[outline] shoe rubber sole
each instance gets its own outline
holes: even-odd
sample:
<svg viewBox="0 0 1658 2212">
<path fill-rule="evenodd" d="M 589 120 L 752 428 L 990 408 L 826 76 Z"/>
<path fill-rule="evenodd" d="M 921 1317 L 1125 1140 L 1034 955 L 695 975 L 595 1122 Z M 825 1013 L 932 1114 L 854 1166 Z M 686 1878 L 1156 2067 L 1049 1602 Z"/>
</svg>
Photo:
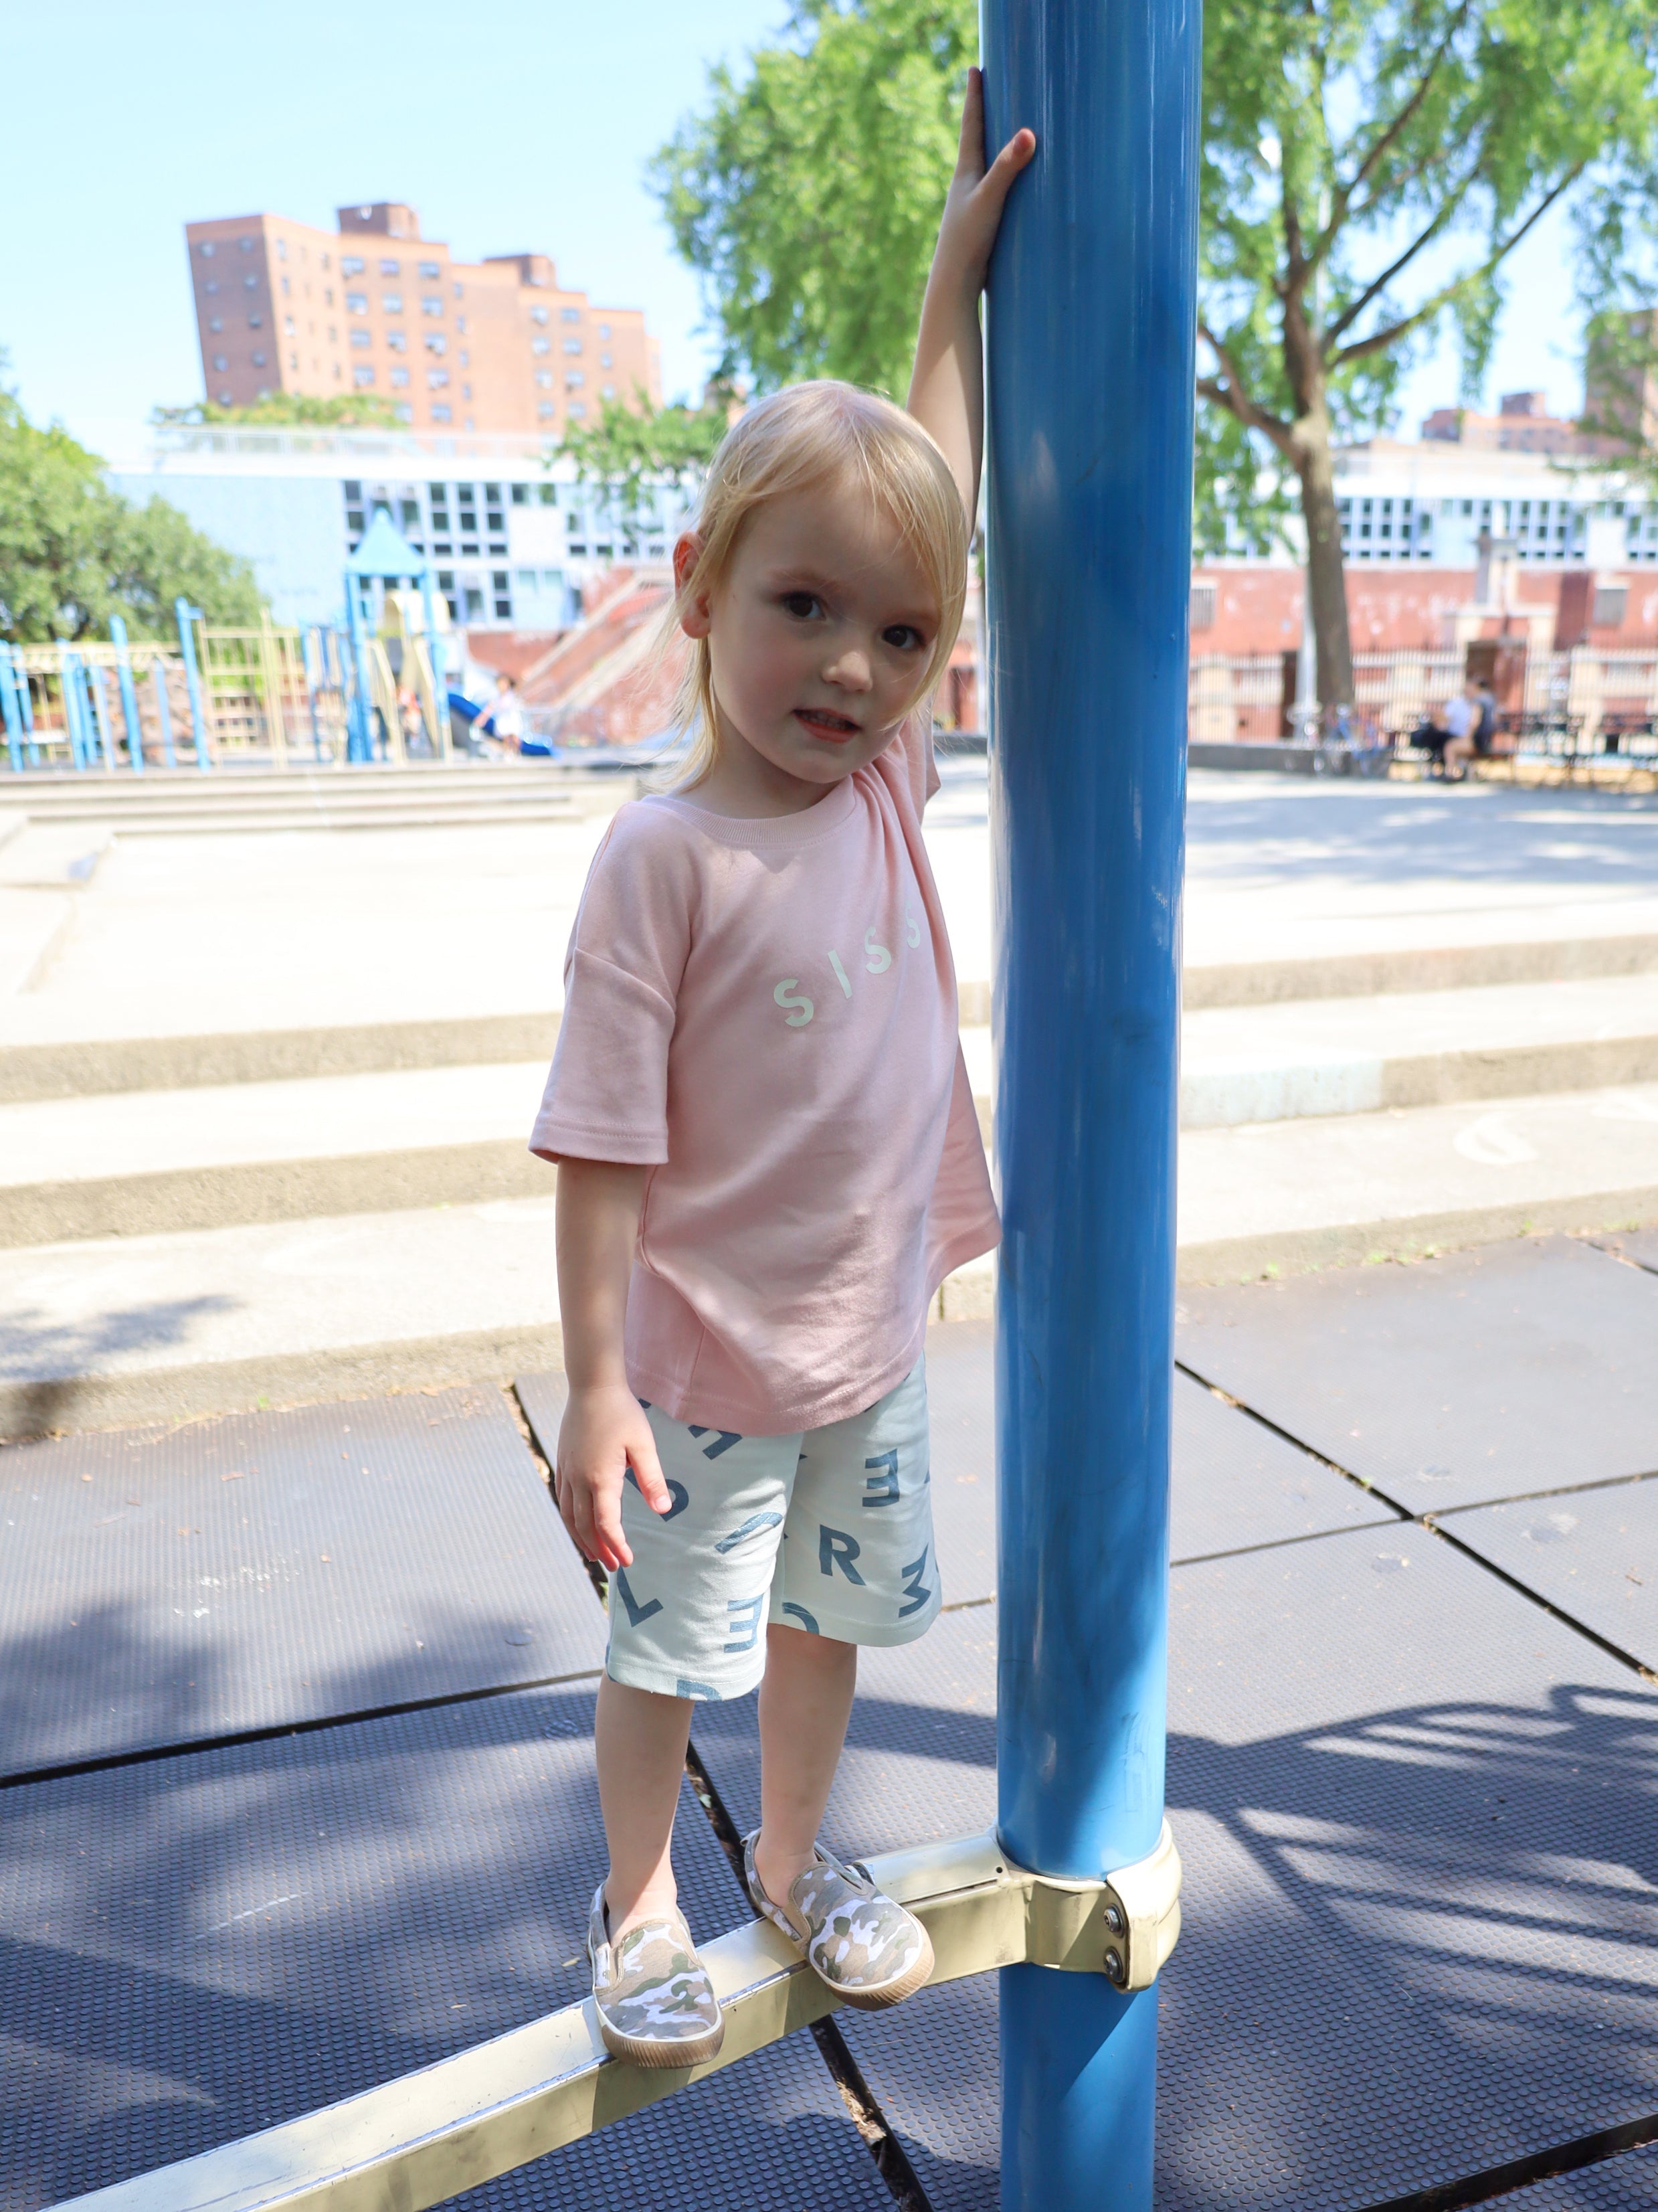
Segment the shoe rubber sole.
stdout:
<svg viewBox="0 0 1658 2212">
<path fill-rule="evenodd" d="M 595 2004 L 601 2039 L 609 2052 L 618 2060 L 647 2069 L 685 2069 L 711 2061 L 720 2051 L 725 2038 L 724 2021 L 712 2032 L 695 2039 L 665 2040 L 631 2037 L 612 2027 Z"/>
</svg>

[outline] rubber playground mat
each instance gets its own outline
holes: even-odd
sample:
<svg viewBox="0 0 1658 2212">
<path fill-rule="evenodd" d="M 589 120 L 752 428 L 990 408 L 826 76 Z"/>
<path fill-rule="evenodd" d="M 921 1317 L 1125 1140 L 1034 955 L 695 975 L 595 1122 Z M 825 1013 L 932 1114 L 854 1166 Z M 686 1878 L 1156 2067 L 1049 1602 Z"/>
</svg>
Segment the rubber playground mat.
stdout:
<svg viewBox="0 0 1658 2212">
<path fill-rule="evenodd" d="M 1186 1566 L 1174 1574 L 1169 1807 L 1186 1866 L 1186 1931 L 1161 1988 L 1158 2203 L 1170 2212 L 1241 2204 L 1299 2212 L 1370 2204 L 1501 2164 L 1658 2109 L 1658 1873 L 1649 1806 L 1658 1776 L 1658 1701 L 1633 1674 L 1420 1527 L 1397 1523 Z M 994 1815 L 993 1607 L 945 1615 L 919 1646 L 870 1656 L 829 1824 L 831 1839 L 850 1850 L 986 1826 Z M 987 1978 L 927 1992 L 888 2016 L 841 2016 L 847 2041 L 938 2212 L 987 2212 L 997 2202 L 996 1987 Z M 741 1706 L 699 1712 L 696 1741 L 739 1826 L 755 1818 L 756 1765 Z"/>
<path fill-rule="evenodd" d="M 1658 2206 L 1658 2147 L 1647 2147 L 1525 2187 L 1498 2200 L 1504 2212 L 1650 2212 Z"/>
<path fill-rule="evenodd" d="M 290 1737 L 21 1784 L 0 1792 L 0 2208 L 23 2212 L 186 2155 L 400 2075 L 585 1995 L 586 1910 L 604 1863 L 591 1747 L 592 1685 L 527 1691 Z M 611 2203 L 656 2212 L 703 2206 L 883 2212 L 891 2201 L 808 2034 L 461 2199 L 474 2211 Z M 694 1927 L 711 1932 L 748 1917 L 736 1880 L 689 1792 L 683 1795 L 675 1856 L 683 1902 Z"/>
<path fill-rule="evenodd" d="M 1658 1479 L 1649 1480 L 1498 1505 L 1459 1510 L 1443 1516 L 1446 1531 L 1649 1669 L 1658 1674 Z"/>
<path fill-rule="evenodd" d="M 604 1621 L 502 1392 L 480 1386 L 18 1445 L 0 1453 L 5 1571 L 0 1577 L 0 1772 L 15 1771 L 580 1672 L 603 1663 Z"/>
<path fill-rule="evenodd" d="M 1658 1277 L 1565 1237 L 1483 1248 L 1409 1266 L 1353 1268 L 1266 1284 L 1182 1291 L 1175 1358 L 1188 1369 L 1417 1514 L 1658 1469 L 1658 1392 L 1655 1391 L 1654 1346 L 1658 1344 Z"/>
</svg>

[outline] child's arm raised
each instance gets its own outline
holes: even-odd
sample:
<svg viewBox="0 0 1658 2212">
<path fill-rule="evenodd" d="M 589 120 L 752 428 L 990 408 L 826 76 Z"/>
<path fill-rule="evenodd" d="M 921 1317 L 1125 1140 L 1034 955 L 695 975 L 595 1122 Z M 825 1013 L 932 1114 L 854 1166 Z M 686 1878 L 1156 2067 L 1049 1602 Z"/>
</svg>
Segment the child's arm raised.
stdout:
<svg viewBox="0 0 1658 2212">
<path fill-rule="evenodd" d="M 1035 136 L 1027 129 L 1018 131 L 987 170 L 985 161 L 982 73 L 970 70 L 962 124 L 957 163 L 948 192 L 921 313 L 908 408 L 943 450 L 961 489 L 970 531 L 975 524 L 983 436 L 983 371 L 978 305 L 1008 190 L 1035 152 Z"/>
<path fill-rule="evenodd" d="M 560 1161 L 556 1196 L 556 1253 L 568 1401 L 559 1434 L 556 1483 L 559 1510 L 580 1551 L 610 1572 L 633 1562 L 620 1520 L 622 1489 L 630 1464 L 646 1503 L 660 1513 L 672 1502 L 660 1470 L 651 1428 L 627 1381 L 623 1353 L 623 1321 L 647 1169 L 566 1157 Z"/>
</svg>

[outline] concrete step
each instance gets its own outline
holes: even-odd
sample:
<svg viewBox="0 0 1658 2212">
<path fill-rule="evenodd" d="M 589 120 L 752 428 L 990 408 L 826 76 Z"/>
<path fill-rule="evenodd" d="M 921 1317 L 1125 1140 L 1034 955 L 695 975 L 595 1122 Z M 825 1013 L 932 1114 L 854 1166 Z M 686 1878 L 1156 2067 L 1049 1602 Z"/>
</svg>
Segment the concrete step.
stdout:
<svg viewBox="0 0 1658 2212">
<path fill-rule="evenodd" d="M 65 1242 L 0 1252 L 0 1435 L 189 1417 L 228 1408 L 507 1375 L 559 1357 L 551 1194 L 467 1205 Z M 1551 1229 L 1595 1233 L 1658 1220 L 1658 1084 L 1622 1089 L 1189 1133 L 1181 1141 L 1178 1273 L 1186 1283 L 1395 1259 Z M 938 1319 L 975 1318 L 990 1310 L 994 1268 L 987 1261 L 963 1270 L 942 1288 Z"/>
<path fill-rule="evenodd" d="M 452 801 L 415 799 L 367 805 L 336 804 L 240 810 L 230 805 L 216 811 L 155 811 L 106 823 L 120 838 L 222 836 L 229 833 L 303 831 L 388 830 L 398 829 L 507 826 L 528 822 L 569 821 L 577 817 L 579 811 L 569 795 L 557 793 L 504 799 L 497 793 Z"/>
<path fill-rule="evenodd" d="M 513 1064 L 466 1066 L 69 1098 L 0 1107 L 0 1247 L 439 1206 L 544 1194 L 550 1171 L 526 1152 L 527 1137 L 545 1078 L 544 1059 Z"/>
<path fill-rule="evenodd" d="M 1561 934 L 1502 936 L 1449 943 L 1398 943 L 1344 951 L 1327 951 L 1297 957 L 1271 957 L 1246 961 L 1187 961 L 1183 975 L 1183 1005 L 1187 1013 L 1220 1007 L 1263 1006 L 1289 1001 L 1470 989 L 1508 984 L 1536 983 L 1658 973 L 1658 934 L 1649 928 L 1630 930 L 1614 908 L 1600 914 L 1578 913 Z M 1536 916 L 1521 916 L 1521 926 L 1536 929 Z M 1434 917 L 1436 933 L 1443 933 L 1445 917 Z"/>
</svg>

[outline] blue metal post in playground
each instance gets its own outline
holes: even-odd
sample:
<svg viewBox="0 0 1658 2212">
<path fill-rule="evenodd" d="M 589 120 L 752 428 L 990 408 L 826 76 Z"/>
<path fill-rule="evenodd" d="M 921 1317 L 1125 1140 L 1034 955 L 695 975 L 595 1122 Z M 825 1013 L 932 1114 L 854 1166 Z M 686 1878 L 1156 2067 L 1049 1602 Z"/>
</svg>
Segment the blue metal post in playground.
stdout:
<svg viewBox="0 0 1658 2212">
<path fill-rule="evenodd" d="M 143 745 L 134 682 L 128 648 L 128 635 L 125 618 L 117 614 L 110 618 L 110 635 L 117 652 L 117 673 L 131 764 L 135 773 L 142 775 L 144 769 Z"/>
<path fill-rule="evenodd" d="M 167 692 L 166 664 L 158 654 L 152 663 L 152 678 L 156 703 L 158 726 L 164 766 L 171 770 L 177 765 L 173 732 L 170 703 Z"/>
<path fill-rule="evenodd" d="M 5 735 L 11 769 L 20 773 L 23 767 L 23 712 L 16 695 L 19 690 L 26 690 L 27 678 L 15 667 L 10 646 L 0 642 L 0 712 L 3 716 Z"/>
<path fill-rule="evenodd" d="M 184 597 L 175 599 L 175 614 L 186 682 L 192 734 L 198 769 L 206 771 L 211 765 L 194 641 L 193 623 L 202 618 L 202 611 L 191 605 Z"/>
<path fill-rule="evenodd" d="M 1035 163 L 1014 187 L 993 264 L 987 299 L 989 680 L 997 957 L 997 1136 L 1004 1219 L 997 1352 L 999 1492 L 999 1823 L 1005 1846 L 1023 1864 L 1060 1876 L 1097 1876 L 1147 1856 L 1161 1833 L 1164 1774 L 1167 1541 L 1193 404 L 1199 18 L 1198 0 L 984 0 L 990 143 L 1028 124 L 1040 140 Z M 1152 2201 L 1157 1990 L 1123 1996 L 1102 1976 L 1020 1965 L 1000 1978 L 1005 2212 L 1146 2212 Z"/>
</svg>

